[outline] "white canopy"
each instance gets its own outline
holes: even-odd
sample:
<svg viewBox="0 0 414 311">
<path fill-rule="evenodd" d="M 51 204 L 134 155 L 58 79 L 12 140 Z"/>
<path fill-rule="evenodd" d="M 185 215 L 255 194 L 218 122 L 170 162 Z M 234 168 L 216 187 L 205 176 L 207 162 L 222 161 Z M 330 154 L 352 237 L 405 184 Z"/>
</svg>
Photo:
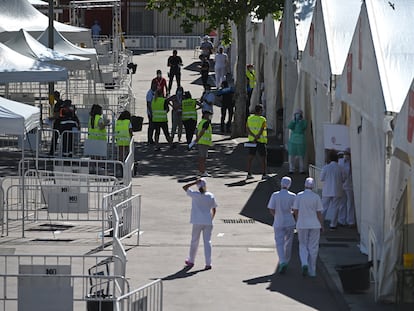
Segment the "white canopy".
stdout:
<svg viewBox="0 0 414 311">
<path fill-rule="evenodd" d="M 48 2 L 40 0 L 28 0 L 29 3 L 34 6 L 48 6 Z"/>
<path fill-rule="evenodd" d="M 22 29 L 13 38 L 4 43 L 5 45 L 21 54 L 26 56 L 37 60 L 52 63 L 61 66 L 65 67 L 72 70 L 81 69 L 90 69 L 90 62 L 89 58 L 65 54 L 59 52 L 48 48 L 44 45 L 39 42 L 35 39 L 28 33 Z"/>
<path fill-rule="evenodd" d="M 75 45 L 69 41 L 60 33 L 54 28 L 54 50 L 55 50 L 61 53 L 80 56 L 84 57 L 88 57 L 94 64 L 97 60 L 97 54 L 96 49 L 92 48 L 82 48 Z M 48 28 L 38 37 L 38 41 L 47 47 L 49 45 Z"/>
<path fill-rule="evenodd" d="M 0 83 L 21 82 L 44 82 L 63 81 L 68 79 L 68 72 L 66 68 L 38 61 L 20 54 L 14 51 L 0 42 Z"/>
<path fill-rule="evenodd" d="M 391 4 L 386 0 L 366 0 L 362 5 L 360 15 L 342 75 L 337 82 L 338 98 L 350 107 L 350 138 L 352 154 L 352 165 L 357 219 L 361 238 L 361 250 L 367 252 L 373 243 L 369 236 L 375 235 L 377 242 L 376 247 L 381 259 L 380 272 L 378 278 L 378 292 L 381 299 L 394 300 L 395 280 L 392 276 L 401 251 L 398 246 L 399 240 L 397 229 L 401 220 L 398 215 L 402 197 L 401 190 L 406 188 L 406 178 L 407 170 L 403 162 L 392 156 L 392 126 L 390 122 L 402 107 L 414 76 L 414 42 L 408 38 L 414 38 L 414 31 L 412 15 L 414 4 L 413 0 L 394 0 Z M 374 171 L 376 178 L 371 178 Z"/>
<path fill-rule="evenodd" d="M 301 108 L 305 113 L 305 118 L 312 123 L 312 134 L 308 131 L 307 147 L 314 147 L 314 159 L 311 148 L 308 148 L 308 159 L 312 162 L 321 167 L 325 162 L 324 131 L 324 123 L 339 123 L 341 119 L 341 105 L 335 105 L 334 87 L 331 83 L 337 75 L 341 75 L 346 61 L 348 52 L 358 19 L 361 5 L 361 0 L 317 0 L 305 49 L 303 53 L 300 66 L 299 80 L 295 96 L 295 108 Z"/>
<path fill-rule="evenodd" d="M 1 38 L 2 42 L 9 40 L 13 32 L 17 32 L 21 29 L 24 29 L 29 32 L 32 36 L 36 37 L 48 27 L 49 23 L 49 18 L 40 12 L 26 0 L 15 0 L 11 1 L 7 0 L 0 0 L 0 33 L 4 32 L 8 32 L 8 36 L 6 37 L 2 35 Z M 85 28 L 77 27 L 54 21 L 54 26 L 59 32 L 64 32 L 66 37 L 73 42 L 80 43 L 84 43 L 90 45 L 91 39 L 90 30 Z"/>
<path fill-rule="evenodd" d="M 39 108 L 29 105 L 7 99 L 3 97 L 0 97 L 0 134 L 17 135 L 22 135 L 26 133 L 35 128 L 39 127 L 40 121 L 40 112 Z"/>
</svg>

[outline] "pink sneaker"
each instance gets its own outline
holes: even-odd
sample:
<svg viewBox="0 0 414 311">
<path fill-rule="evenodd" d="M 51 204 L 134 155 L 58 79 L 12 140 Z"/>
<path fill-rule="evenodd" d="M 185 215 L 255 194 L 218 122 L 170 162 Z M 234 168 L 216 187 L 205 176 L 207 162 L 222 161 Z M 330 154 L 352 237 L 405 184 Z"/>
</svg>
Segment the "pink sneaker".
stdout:
<svg viewBox="0 0 414 311">
<path fill-rule="evenodd" d="M 194 263 L 190 262 L 188 259 L 186 260 L 185 261 L 186 266 L 191 268 L 192 267 L 194 266 Z"/>
</svg>

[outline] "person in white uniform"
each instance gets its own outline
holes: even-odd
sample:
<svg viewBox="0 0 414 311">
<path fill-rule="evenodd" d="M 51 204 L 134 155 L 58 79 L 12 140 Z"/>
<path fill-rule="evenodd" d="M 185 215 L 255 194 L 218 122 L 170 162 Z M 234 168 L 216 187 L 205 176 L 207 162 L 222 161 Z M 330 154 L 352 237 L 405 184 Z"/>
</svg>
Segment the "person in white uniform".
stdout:
<svg viewBox="0 0 414 311">
<path fill-rule="evenodd" d="M 343 190 L 343 183 L 345 180 L 345 176 L 342 167 L 338 163 L 338 156 L 336 152 L 332 150 L 328 155 L 329 163 L 324 166 L 321 171 L 320 180 L 324 183 L 322 189 L 323 213 L 324 218 L 330 220 L 330 230 L 336 230 L 337 226 L 338 218 L 338 214 L 342 204 Z"/>
<path fill-rule="evenodd" d="M 267 206 L 270 212 L 274 217 L 273 227 L 274 229 L 274 235 L 277 253 L 279 258 L 278 272 L 282 274 L 286 272 L 291 256 L 295 225 L 295 221 L 292 213 L 292 209 L 296 194 L 288 190 L 291 184 L 291 178 L 286 176 L 281 179 L 281 190 L 273 193 L 271 196 Z"/>
<path fill-rule="evenodd" d="M 224 47 L 220 46 L 215 56 L 215 65 L 214 70 L 215 68 L 215 76 L 216 88 L 219 89 L 222 83 L 222 82 L 226 80 L 226 74 L 228 63 L 228 57 L 226 53 L 224 53 Z"/>
<path fill-rule="evenodd" d="M 296 220 L 296 226 L 299 243 L 299 253 L 302 269 L 303 276 L 307 276 L 316 277 L 316 262 L 318 254 L 319 246 L 320 232 L 323 231 L 323 219 L 322 210 L 323 212 L 322 202 L 318 194 L 312 191 L 314 184 L 313 178 L 309 177 L 305 181 L 305 190 L 297 194 L 293 205 L 293 209 Z"/>
<path fill-rule="evenodd" d="M 351 227 L 355 227 L 355 212 L 354 197 L 352 177 L 350 150 L 348 147 L 344 152 L 344 155 L 342 163 L 339 163 L 343 170 L 345 176 L 345 180 L 343 184 L 344 195 L 343 200 L 343 204 L 339 212 L 338 221 L 339 224 L 346 225 Z"/>
<path fill-rule="evenodd" d="M 192 199 L 191 217 L 190 221 L 192 225 L 192 235 L 190 249 L 188 258 L 185 261 L 186 266 L 190 268 L 194 266 L 195 259 L 199 243 L 201 233 L 203 233 L 204 250 L 205 260 L 205 270 L 209 270 L 212 268 L 211 255 L 212 251 L 211 244 L 211 237 L 213 226 L 213 218 L 215 217 L 217 204 L 214 196 L 211 192 L 207 192 L 206 180 L 203 177 L 193 182 L 187 184 L 183 186 L 183 189 Z M 189 188 L 197 185 L 198 191 Z"/>
</svg>

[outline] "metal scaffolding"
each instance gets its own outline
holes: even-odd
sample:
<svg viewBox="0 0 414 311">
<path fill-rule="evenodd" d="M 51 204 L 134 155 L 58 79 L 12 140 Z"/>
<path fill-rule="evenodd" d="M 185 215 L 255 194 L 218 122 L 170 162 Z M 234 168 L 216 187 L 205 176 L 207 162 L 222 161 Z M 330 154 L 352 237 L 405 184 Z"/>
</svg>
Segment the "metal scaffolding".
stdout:
<svg viewBox="0 0 414 311">
<path fill-rule="evenodd" d="M 121 41 L 122 34 L 121 17 L 121 0 L 89 0 L 81 1 L 70 1 L 70 24 L 77 26 L 81 26 L 81 19 L 80 21 L 81 11 L 84 10 L 97 8 L 112 8 L 112 40 L 113 63 L 118 65 L 119 61 L 119 54 L 122 48 Z"/>
</svg>

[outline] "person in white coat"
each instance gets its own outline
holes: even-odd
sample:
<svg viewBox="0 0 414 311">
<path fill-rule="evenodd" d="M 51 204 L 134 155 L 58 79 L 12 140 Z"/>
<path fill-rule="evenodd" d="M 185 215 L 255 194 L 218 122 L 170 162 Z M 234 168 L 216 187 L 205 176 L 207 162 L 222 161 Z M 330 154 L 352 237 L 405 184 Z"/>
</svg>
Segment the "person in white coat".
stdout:
<svg viewBox="0 0 414 311">
<path fill-rule="evenodd" d="M 326 219 L 330 220 L 330 230 L 336 230 L 337 226 L 338 218 L 338 214 L 341 207 L 343 194 L 343 183 L 345 180 L 345 176 L 342 167 L 338 163 L 338 156 L 337 152 L 331 150 L 328 155 L 328 164 L 323 167 L 321 172 L 320 179 L 324 184 L 322 190 L 323 211 L 323 215 Z"/>
<path fill-rule="evenodd" d="M 215 56 L 215 66 L 214 68 L 215 72 L 215 76 L 216 88 L 219 89 L 222 83 L 222 82 L 226 80 L 226 74 L 228 63 L 228 57 L 226 53 L 224 53 L 224 47 L 220 46 Z"/>
<path fill-rule="evenodd" d="M 188 258 L 185 261 L 186 266 L 189 268 L 193 267 L 199 243 L 201 232 L 203 233 L 204 250 L 205 260 L 205 270 L 209 270 L 212 268 L 211 255 L 212 251 L 211 242 L 211 238 L 213 226 L 213 220 L 215 216 L 217 204 L 214 196 L 211 192 L 207 192 L 206 180 L 203 177 L 193 182 L 187 184 L 183 186 L 183 189 L 192 199 L 191 217 L 190 221 L 192 225 L 192 235 L 190 249 Z M 190 189 L 190 187 L 197 185 L 198 191 Z"/>
<path fill-rule="evenodd" d="M 344 152 L 343 162 L 339 164 L 342 166 L 345 177 L 345 180 L 343 184 L 344 195 L 343 200 L 343 204 L 339 212 L 338 223 L 341 225 L 353 227 L 355 226 L 355 212 L 354 197 L 352 177 L 351 161 L 350 150 L 348 147 Z"/>
<path fill-rule="evenodd" d="M 316 277 L 316 263 L 318 254 L 319 246 L 320 233 L 323 229 L 322 202 L 318 194 L 312 191 L 314 184 L 313 178 L 309 177 L 305 181 L 305 190 L 297 194 L 293 205 L 293 209 L 296 220 L 296 226 L 299 243 L 299 253 L 302 269 L 303 276 L 307 276 Z"/>
<path fill-rule="evenodd" d="M 295 225 L 295 221 L 292 213 L 292 209 L 296 194 L 288 190 L 291 184 L 291 178 L 286 176 L 281 179 L 281 190 L 273 193 L 271 196 L 267 206 L 270 212 L 274 217 L 273 227 L 274 229 L 274 235 L 277 253 L 279 258 L 278 272 L 282 274 L 286 272 L 291 256 Z"/>
</svg>

